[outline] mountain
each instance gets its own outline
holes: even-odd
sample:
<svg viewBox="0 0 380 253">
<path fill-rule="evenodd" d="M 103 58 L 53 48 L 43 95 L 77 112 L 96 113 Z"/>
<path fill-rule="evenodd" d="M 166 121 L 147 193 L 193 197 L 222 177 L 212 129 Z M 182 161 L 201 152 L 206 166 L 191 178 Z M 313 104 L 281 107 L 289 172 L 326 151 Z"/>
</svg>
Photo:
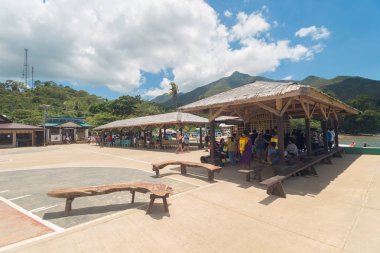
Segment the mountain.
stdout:
<svg viewBox="0 0 380 253">
<path fill-rule="evenodd" d="M 252 76 L 235 71 L 232 75 L 228 77 L 224 77 L 218 80 L 203 86 L 197 88 L 189 92 L 185 93 L 180 93 L 178 96 L 178 106 L 185 105 L 203 98 L 211 96 L 234 88 L 250 83 L 257 81 L 274 81 L 271 79 L 259 76 Z M 162 95 L 157 97 L 150 101 L 163 105 L 165 107 L 170 107 L 174 105 L 171 99 L 171 96 L 167 94 Z"/>
<path fill-rule="evenodd" d="M 314 82 L 309 82 L 308 85 L 318 88 L 325 92 L 330 92 L 334 93 L 336 97 L 345 102 L 347 102 L 352 99 L 359 95 L 367 95 L 371 98 L 377 99 L 380 95 L 380 81 L 354 76 L 337 76 L 337 77 L 330 79 L 317 78 Z M 308 79 L 310 80 L 309 76 L 299 83 L 302 83 Z"/>
<path fill-rule="evenodd" d="M 368 79 L 367 78 L 352 76 L 338 76 L 331 79 L 327 79 L 316 76 L 309 76 L 300 81 L 294 81 L 302 84 L 311 86 L 334 95 L 341 100 L 345 102 L 355 98 L 358 95 L 367 95 L 370 97 L 375 98 L 380 97 L 380 81 Z M 285 82 L 282 80 L 274 80 L 260 76 L 253 76 L 235 71 L 231 76 L 225 77 L 213 82 L 195 89 L 186 93 L 180 93 L 178 96 L 178 106 L 185 105 L 210 96 L 256 81 L 270 81 Z M 162 105 L 165 107 L 172 107 L 173 103 L 170 95 L 164 94 L 155 98 L 151 101 Z"/>
</svg>

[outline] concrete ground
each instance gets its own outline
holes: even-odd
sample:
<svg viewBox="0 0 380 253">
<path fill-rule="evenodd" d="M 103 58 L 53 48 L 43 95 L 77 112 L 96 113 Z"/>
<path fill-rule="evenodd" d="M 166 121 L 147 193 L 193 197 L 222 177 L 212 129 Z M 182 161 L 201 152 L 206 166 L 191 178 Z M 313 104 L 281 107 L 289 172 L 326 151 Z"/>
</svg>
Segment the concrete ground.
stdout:
<svg viewBox="0 0 380 253">
<path fill-rule="evenodd" d="M 102 199 L 94 200 L 93 205 L 89 202 L 78 200 L 79 215 L 74 215 L 73 222 L 58 221 L 64 205 L 36 212 L 43 222 L 51 222 L 65 228 L 61 230 L 1 248 L 0 251 L 17 252 L 219 252 L 380 252 L 380 185 L 380 156 L 359 155 L 345 155 L 341 158 L 332 158 L 333 165 L 317 165 L 318 177 L 294 177 L 285 181 L 284 186 L 288 198 L 284 199 L 267 195 L 265 189 L 256 182 L 244 182 L 244 176 L 236 172 L 236 168 L 226 167 L 217 175 L 215 183 L 208 183 L 206 172 L 196 169 L 189 169 L 189 176 L 182 176 L 176 167 L 162 170 L 160 179 L 152 178 L 151 163 L 169 159 L 179 159 L 199 162 L 199 156 L 207 154 L 203 151 L 193 151 L 177 155 L 170 152 L 151 151 L 111 148 L 101 148 L 84 144 L 78 145 L 55 146 L 36 148 L 0 149 L 0 195 L 5 201 L 30 213 L 37 207 L 27 205 L 28 188 L 37 196 L 36 204 L 50 207 L 44 201 L 49 198 L 39 194 L 50 187 L 68 182 L 86 185 L 115 180 L 127 180 L 132 178 L 122 178 L 123 170 L 128 175 L 134 175 L 133 179 L 156 180 L 163 180 L 179 191 L 169 198 L 169 214 L 163 212 L 161 204 L 155 205 L 151 215 L 146 215 L 144 208 L 128 207 L 129 195 L 124 207 L 104 211 L 108 205 L 120 205 L 118 196 L 108 195 L 112 200 Z M 103 182 L 96 179 L 108 168 L 108 176 Z M 56 219 L 47 219 L 49 213 L 55 213 Z M 79 173 L 83 178 L 69 177 L 74 173 Z M 141 199 L 140 204 L 144 205 L 145 199 Z M 73 204 L 74 211 L 77 199 Z M 5 234 L 0 231 L 0 237 Z M 270 175 L 269 169 L 265 174 Z"/>
</svg>

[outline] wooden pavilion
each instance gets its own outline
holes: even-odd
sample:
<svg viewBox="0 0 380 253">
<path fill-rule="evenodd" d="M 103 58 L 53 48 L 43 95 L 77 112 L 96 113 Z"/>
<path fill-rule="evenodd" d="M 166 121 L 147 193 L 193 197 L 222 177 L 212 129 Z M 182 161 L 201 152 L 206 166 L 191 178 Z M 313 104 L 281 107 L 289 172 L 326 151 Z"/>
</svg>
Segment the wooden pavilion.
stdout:
<svg viewBox="0 0 380 253">
<path fill-rule="evenodd" d="M 162 135 L 164 131 L 164 137 L 166 128 L 174 127 L 181 130 L 186 125 L 194 125 L 200 128 L 200 146 L 202 146 L 202 128 L 208 123 L 208 119 L 195 115 L 187 113 L 179 112 L 173 112 L 171 113 L 161 114 L 121 120 L 116 121 L 103 125 L 94 128 L 95 131 L 119 131 L 120 134 L 124 131 L 128 131 L 131 135 L 132 130 L 139 130 L 143 131 L 144 135 L 144 146 L 146 146 L 147 140 L 147 132 L 155 128 L 159 128 L 159 144 L 160 148 L 163 148 L 163 140 Z"/>
<path fill-rule="evenodd" d="M 215 121 L 217 117 L 224 116 L 236 116 L 243 119 L 245 125 L 249 124 L 253 125 L 255 129 L 261 130 L 277 128 L 278 140 L 278 146 L 282 160 L 284 153 L 284 137 L 286 129 L 289 127 L 289 119 L 300 118 L 305 118 L 305 135 L 307 154 L 311 156 L 311 146 L 310 119 L 317 119 L 321 121 L 321 127 L 323 131 L 324 150 L 328 152 L 327 137 L 327 124 L 330 119 L 333 123 L 334 129 L 336 134 L 335 139 L 336 146 L 338 146 L 338 116 L 342 114 L 359 114 L 358 110 L 312 87 L 295 83 L 267 82 L 257 81 L 192 103 L 179 108 L 180 111 L 184 112 L 207 115 L 210 123 L 210 132 L 211 142 L 214 146 L 215 140 Z M 213 151 L 210 156 L 215 159 L 215 154 Z M 212 147 L 212 151 L 216 150 Z"/>
</svg>

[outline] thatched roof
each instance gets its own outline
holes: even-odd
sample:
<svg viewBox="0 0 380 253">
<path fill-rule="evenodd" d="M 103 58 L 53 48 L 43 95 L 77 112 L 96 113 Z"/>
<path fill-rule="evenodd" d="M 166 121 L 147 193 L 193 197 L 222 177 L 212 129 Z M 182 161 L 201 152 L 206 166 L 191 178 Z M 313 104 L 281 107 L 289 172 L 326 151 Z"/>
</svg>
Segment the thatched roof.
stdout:
<svg viewBox="0 0 380 253">
<path fill-rule="evenodd" d="M 143 128 L 154 127 L 160 127 L 177 125 L 180 126 L 187 124 L 203 125 L 208 123 L 208 119 L 191 114 L 187 113 L 179 112 L 174 112 L 170 113 L 134 118 L 121 120 L 116 121 L 97 127 L 93 130 L 119 129 L 124 128 L 130 128 L 139 127 Z"/>
<path fill-rule="evenodd" d="M 218 109 L 224 107 L 228 109 L 232 106 L 247 106 L 256 103 L 274 103 L 278 99 L 287 99 L 291 98 L 295 100 L 306 99 L 313 102 L 329 107 L 337 109 L 337 112 L 345 112 L 353 114 L 357 114 L 359 111 L 340 101 L 312 87 L 295 83 L 268 82 L 256 81 L 256 82 L 245 85 L 219 94 L 197 101 L 179 108 L 180 111 L 187 112 L 198 113 L 202 112 L 203 113 L 212 108 Z"/>
</svg>

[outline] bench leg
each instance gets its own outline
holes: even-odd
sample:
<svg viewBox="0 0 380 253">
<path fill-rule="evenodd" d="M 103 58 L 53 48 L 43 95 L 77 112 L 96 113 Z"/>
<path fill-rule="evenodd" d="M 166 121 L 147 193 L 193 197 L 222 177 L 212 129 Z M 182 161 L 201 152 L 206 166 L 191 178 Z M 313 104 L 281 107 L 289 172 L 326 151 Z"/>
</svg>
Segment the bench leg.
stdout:
<svg viewBox="0 0 380 253">
<path fill-rule="evenodd" d="M 159 175 L 159 169 L 157 168 L 155 170 L 156 176 L 158 179 Z"/>
<path fill-rule="evenodd" d="M 163 203 L 165 212 L 169 212 L 168 208 L 167 199 L 168 195 L 166 195 L 161 199 L 163 199 Z"/>
<path fill-rule="evenodd" d="M 311 166 L 307 169 L 311 175 L 317 176 L 318 175 L 316 171 L 314 166 L 313 165 Z"/>
<path fill-rule="evenodd" d="M 276 195 L 280 197 L 286 198 L 286 194 L 285 193 L 281 182 L 278 182 L 272 185 L 267 188 L 267 194 L 270 195 Z"/>
<path fill-rule="evenodd" d="M 254 171 L 254 179 L 256 179 L 260 182 L 262 181 L 262 177 L 261 175 L 263 168 L 256 168 Z"/>
<path fill-rule="evenodd" d="M 146 211 L 146 214 L 150 214 L 151 213 L 151 209 L 153 205 L 156 198 L 162 198 L 163 200 L 163 204 L 165 212 L 169 212 L 168 208 L 167 199 L 167 197 L 170 195 L 166 194 L 166 195 L 162 197 L 163 196 L 158 196 L 154 194 L 151 194 L 150 197 L 150 202 L 148 207 Z"/>
<path fill-rule="evenodd" d="M 331 157 L 328 157 L 326 158 L 322 160 L 321 159 L 321 163 L 328 164 L 332 164 L 332 162 L 330 158 Z"/>
<path fill-rule="evenodd" d="M 251 172 L 248 172 L 246 175 L 246 181 L 248 182 L 252 181 L 250 180 L 251 178 Z"/>
<path fill-rule="evenodd" d="M 74 199 L 75 198 L 68 198 L 66 199 L 65 212 L 65 216 L 68 216 L 70 211 L 72 210 L 72 203 Z"/>
<path fill-rule="evenodd" d="M 342 156 L 341 152 L 335 152 L 337 153 L 333 154 L 334 157 L 338 157 L 342 158 Z"/>
<path fill-rule="evenodd" d="M 208 179 L 209 181 L 213 181 L 214 179 L 214 171 L 210 171 L 209 169 L 208 174 Z"/>
<path fill-rule="evenodd" d="M 134 204 L 135 196 L 135 191 L 130 191 L 131 195 L 132 193 L 132 198 L 131 203 Z"/>
<path fill-rule="evenodd" d="M 154 203 L 156 196 L 153 194 L 151 194 L 150 197 L 150 202 L 148 207 L 146 211 L 146 214 L 150 214 L 151 213 L 151 209 Z"/>
<path fill-rule="evenodd" d="M 186 165 L 182 164 L 181 165 L 181 173 L 182 175 L 186 175 L 187 173 L 186 169 Z"/>
</svg>

